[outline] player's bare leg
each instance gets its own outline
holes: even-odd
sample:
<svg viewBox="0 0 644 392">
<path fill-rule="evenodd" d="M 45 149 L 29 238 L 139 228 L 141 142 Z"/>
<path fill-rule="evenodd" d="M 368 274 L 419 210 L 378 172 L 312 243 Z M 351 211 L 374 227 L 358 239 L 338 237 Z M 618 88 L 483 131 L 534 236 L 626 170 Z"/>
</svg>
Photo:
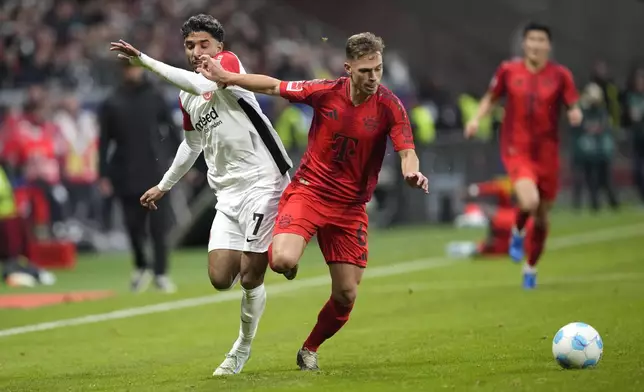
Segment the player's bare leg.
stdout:
<svg viewBox="0 0 644 392">
<path fill-rule="evenodd" d="M 297 234 L 291 233 L 281 233 L 273 236 L 273 241 L 269 249 L 269 261 L 271 269 L 276 272 L 282 274 L 289 280 L 294 279 L 297 274 L 299 261 L 307 245 L 306 239 Z"/>
<path fill-rule="evenodd" d="M 514 187 L 517 198 L 520 211 L 518 212 L 510 243 L 509 254 L 512 260 L 516 262 L 522 261 L 524 257 L 524 248 L 525 226 L 530 216 L 536 214 L 540 201 L 540 197 L 538 188 L 534 180 L 527 178 L 518 180 L 514 183 Z"/>
<path fill-rule="evenodd" d="M 231 289 L 240 278 L 241 261 L 242 253 L 241 251 L 222 249 L 217 249 L 209 252 L 208 257 L 208 273 L 212 286 L 218 291 L 225 291 Z"/>
<path fill-rule="evenodd" d="M 258 325 L 265 308 L 266 302 L 266 291 L 264 285 L 264 277 L 268 262 L 267 252 L 263 253 L 243 252 L 241 255 L 240 279 L 242 288 L 242 294 L 240 324 L 239 335 L 225 359 L 215 371 L 213 375 L 217 376 L 222 375 L 230 375 L 240 373 L 250 357 L 251 349 L 251 345 L 257 331 Z"/>
<path fill-rule="evenodd" d="M 319 370 L 317 362 L 317 350 L 323 342 L 330 338 L 342 328 L 348 320 L 357 296 L 358 287 L 363 275 L 364 269 L 352 264 L 340 263 L 331 263 L 329 266 L 332 282 L 332 291 L 331 296 L 320 312 L 316 324 L 297 355 L 297 364 L 301 370 Z"/>
<path fill-rule="evenodd" d="M 533 226 L 528 236 L 528 257 L 523 270 L 523 287 L 526 289 L 534 289 L 536 286 L 536 277 L 537 271 L 536 266 L 543 252 L 548 233 L 549 219 L 549 213 L 552 207 L 552 202 L 543 200 L 540 204 L 534 217 Z"/>
</svg>

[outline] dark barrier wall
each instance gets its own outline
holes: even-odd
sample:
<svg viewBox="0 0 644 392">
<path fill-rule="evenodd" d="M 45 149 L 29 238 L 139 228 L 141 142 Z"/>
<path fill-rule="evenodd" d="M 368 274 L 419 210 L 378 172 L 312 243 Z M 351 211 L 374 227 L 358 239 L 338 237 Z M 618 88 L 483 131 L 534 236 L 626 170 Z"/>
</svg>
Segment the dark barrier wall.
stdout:
<svg viewBox="0 0 644 392">
<path fill-rule="evenodd" d="M 510 56 L 516 42 L 513 38 L 521 24 L 534 18 L 552 25 L 555 35 L 556 59 L 571 68 L 579 83 L 588 77 L 590 65 L 598 58 L 607 59 L 615 75 L 621 75 L 621 83 L 635 60 L 644 56 L 641 40 L 644 35 L 644 2 L 633 0 L 453 0 L 446 1 L 428 0 L 362 0 L 358 1 L 328 0 L 324 2 L 293 0 L 283 0 L 290 6 L 313 16 L 347 34 L 368 30 L 374 31 L 385 38 L 390 49 L 402 50 L 419 74 L 426 73 L 439 80 L 453 91 L 483 91 L 499 61 Z"/>
</svg>

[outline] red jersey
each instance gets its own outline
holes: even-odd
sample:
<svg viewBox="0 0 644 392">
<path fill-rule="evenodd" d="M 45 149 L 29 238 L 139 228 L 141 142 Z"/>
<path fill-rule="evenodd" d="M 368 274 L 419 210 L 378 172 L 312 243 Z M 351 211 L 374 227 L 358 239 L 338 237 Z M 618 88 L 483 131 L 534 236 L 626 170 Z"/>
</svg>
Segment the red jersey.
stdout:
<svg viewBox="0 0 644 392">
<path fill-rule="evenodd" d="M 503 62 L 496 72 L 489 90 L 495 100 L 506 95 L 505 113 L 501 131 L 501 147 L 504 153 L 512 155 L 523 155 L 532 156 L 539 153 L 539 149 L 544 146 L 558 148 L 558 125 L 562 104 L 569 107 L 577 102 L 579 98 L 571 72 L 565 67 L 549 61 L 544 68 L 535 73 L 530 71 L 525 64 L 524 59 Z"/>
<path fill-rule="evenodd" d="M 354 106 L 350 97 L 350 79 L 343 77 L 336 80 L 319 80 L 292 82 L 282 82 L 280 86 L 280 95 L 292 102 L 308 104 L 314 108 L 314 114 L 308 137 L 308 145 L 294 178 L 296 184 L 302 184 L 317 196 L 343 203 L 365 203 L 370 200 L 378 179 L 387 146 L 387 138 L 391 138 L 395 152 L 414 148 L 413 136 L 406 111 L 397 97 L 387 88 L 380 86 L 377 92 L 360 105 Z"/>
<path fill-rule="evenodd" d="M 60 171 L 59 154 L 56 137 L 57 133 L 55 126 L 47 122 L 37 124 L 31 121 L 26 117 L 20 117 L 11 122 L 7 130 L 7 134 L 3 144 L 2 153 L 2 159 L 14 166 L 22 168 L 25 178 L 29 180 L 43 180 L 51 184 L 57 184 L 60 180 Z"/>
</svg>

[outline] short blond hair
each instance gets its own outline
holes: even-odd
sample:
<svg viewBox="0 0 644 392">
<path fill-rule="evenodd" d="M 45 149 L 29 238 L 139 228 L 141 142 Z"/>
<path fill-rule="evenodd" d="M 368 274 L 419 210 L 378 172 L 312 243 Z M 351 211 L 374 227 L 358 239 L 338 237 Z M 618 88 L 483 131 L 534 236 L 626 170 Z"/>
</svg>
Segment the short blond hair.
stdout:
<svg viewBox="0 0 644 392">
<path fill-rule="evenodd" d="M 370 32 L 366 32 L 357 34 L 350 36 L 346 43 L 346 59 L 356 60 L 364 56 L 378 52 L 383 53 L 385 46 L 382 38 Z"/>
</svg>

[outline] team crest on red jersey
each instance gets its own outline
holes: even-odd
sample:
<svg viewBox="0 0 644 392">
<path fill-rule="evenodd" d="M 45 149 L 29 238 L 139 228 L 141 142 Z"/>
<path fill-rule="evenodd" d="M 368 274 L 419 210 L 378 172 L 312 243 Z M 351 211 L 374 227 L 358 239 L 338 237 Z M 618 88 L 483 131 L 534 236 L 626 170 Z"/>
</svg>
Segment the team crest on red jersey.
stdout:
<svg viewBox="0 0 644 392">
<path fill-rule="evenodd" d="M 283 229 L 288 227 L 289 226 L 290 226 L 292 220 L 292 216 L 289 214 L 285 214 L 280 217 L 278 223 L 279 227 Z"/>
<path fill-rule="evenodd" d="M 363 125 L 366 130 L 370 132 L 372 132 L 378 129 L 379 123 L 377 118 L 373 117 L 367 117 L 363 118 Z"/>
<path fill-rule="evenodd" d="M 202 95 L 205 100 L 210 101 L 212 97 L 213 93 L 211 92 L 207 92 Z"/>
</svg>

